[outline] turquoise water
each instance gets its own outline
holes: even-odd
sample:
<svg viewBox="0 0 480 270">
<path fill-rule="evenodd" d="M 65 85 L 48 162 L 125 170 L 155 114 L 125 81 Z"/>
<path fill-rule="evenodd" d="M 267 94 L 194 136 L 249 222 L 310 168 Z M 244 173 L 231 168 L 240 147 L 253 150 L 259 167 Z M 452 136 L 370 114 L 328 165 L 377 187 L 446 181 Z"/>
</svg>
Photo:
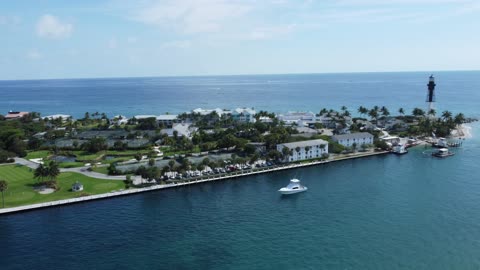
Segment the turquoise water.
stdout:
<svg viewBox="0 0 480 270">
<path fill-rule="evenodd" d="M 0 269 L 289 269 L 480 269 L 480 181 L 478 160 L 480 156 L 480 123 L 475 123 L 472 132 L 475 136 L 467 140 L 455 156 L 445 159 L 434 159 L 422 153 L 425 149 L 420 147 L 403 156 L 388 155 L 339 162 L 313 167 L 142 194 L 131 196 L 9 215 L 0 217 Z M 290 75 L 183 78 L 36 81 L 18 82 L 0 82 L 0 109 L 4 111 L 12 107 L 49 113 L 68 113 L 81 116 L 84 111 L 106 111 L 109 115 L 122 111 L 128 114 L 186 110 L 197 107 L 226 107 L 252 105 L 261 109 L 280 111 L 303 109 L 317 111 L 323 107 L 387 105 L 392 108 L 398 107 L 411 108 L 424 105 L 427 73 L 387 73 L 383 74 Z M 469 116 L 480 116 L 478 109 L 480 82 L 479 72 L 437 73 L 439 110 L 463 111 Z M 280 196 L 277 191 L 296 175 L 309 188 L 308 192 L 285 197 Z M 207 90 L 213 86 L 221 90 Z"/>
<path fill-rule="evenodd" d="M 467 141 L 455 156 L 445 159 L 435 159 L 423 154 L 424 147 L 412 149 L 409 154 L 402 156 L 387 155 L 347 161 L 278 173 L 267 174 L 107 200 L 29 212 L 0 217 L 0 229 L 2 269 L 115 269 L 408 269 L 480 269 L 480 179 L 478 175 L 478 158 L 480 154 L 480 141 L 477 137 Z M 309 189 L 306 193 L 282 197 L 276 192 L 294 176 L 298 176 Z M 480 125 L 475 125 L 473 132 L 479 135 Z"/>
</svg>

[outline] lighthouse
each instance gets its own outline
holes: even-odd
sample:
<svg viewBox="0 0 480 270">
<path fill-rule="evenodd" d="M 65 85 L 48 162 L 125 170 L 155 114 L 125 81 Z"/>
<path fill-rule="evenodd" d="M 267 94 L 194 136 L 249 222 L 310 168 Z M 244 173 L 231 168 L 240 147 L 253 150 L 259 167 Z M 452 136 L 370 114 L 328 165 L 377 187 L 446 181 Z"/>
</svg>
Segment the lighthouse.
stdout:
<svg viewBox="0 0 480 270">
<path fill-rule="evenodd" d="M 429 83 L 426 85 L 428 86 L 427 97 L 426 101 L 428 105 L 428 109 L 427 113 L 434 109 L 435 96 L 435 92 L 434 92 L 436 84 L 435 83 L 435 79 L 433 75 L 432 74 L 429 78 Z"/>
</svg>

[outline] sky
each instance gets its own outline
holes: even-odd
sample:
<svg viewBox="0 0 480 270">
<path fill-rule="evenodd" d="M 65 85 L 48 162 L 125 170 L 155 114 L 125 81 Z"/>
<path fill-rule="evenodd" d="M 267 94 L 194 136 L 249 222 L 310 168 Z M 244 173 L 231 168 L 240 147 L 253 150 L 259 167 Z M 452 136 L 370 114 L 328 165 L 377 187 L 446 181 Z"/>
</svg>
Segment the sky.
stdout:
<svg viewBox="0 0 480 270">
<path fill-rule="evenodd" d="M 312 73 L 415 71 L 466 70 L 480 70 L 480 0 L 241 0 L 89 0 L 75 1 L 53 0 L 16 0 L 0 2 L 0 80 L 64 78 L 165 76 Z"/>
</svg>

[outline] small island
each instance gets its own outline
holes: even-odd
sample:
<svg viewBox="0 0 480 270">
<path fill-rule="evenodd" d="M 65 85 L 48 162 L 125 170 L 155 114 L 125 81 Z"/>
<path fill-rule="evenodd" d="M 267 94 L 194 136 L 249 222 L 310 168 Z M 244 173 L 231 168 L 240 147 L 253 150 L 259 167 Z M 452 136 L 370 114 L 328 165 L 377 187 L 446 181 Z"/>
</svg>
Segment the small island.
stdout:
<svg viewBox="0 0 480 270">
<path fill-rule="evenodd" d="M 68 115 L 57 115 L 43 116 L 35 112 L 9 112 L 0 118 L 0 189 L 4 208 L 25 206 L 62 200 L 79 201 L 89 198 L 101 198 L 182 185 L 326 163 L 346 159 L 389 153 L 399 145 L 410 146 L 435 143 L 438 138 L 457 141 L 468 136 L 463 124 L 476 120 L 465 117 L 461 112 L 455 115 L 446 110 L 439 114 L 431 107 L 428 111 L 417 107 L 409 113 L 398 107 L 394 116 L 386 106 L 360 107 L 351 110 L 343 105 L 339 110 L 323 108 L 317 112 L 288 112 L 280 114 L 251 108 L 219 109 L 205 109 L 199 108 L 180 114 L 121 116 L 108 117 L 106 113 L 85 113 L 83 118 L 75 119 Z"/>
</svg>

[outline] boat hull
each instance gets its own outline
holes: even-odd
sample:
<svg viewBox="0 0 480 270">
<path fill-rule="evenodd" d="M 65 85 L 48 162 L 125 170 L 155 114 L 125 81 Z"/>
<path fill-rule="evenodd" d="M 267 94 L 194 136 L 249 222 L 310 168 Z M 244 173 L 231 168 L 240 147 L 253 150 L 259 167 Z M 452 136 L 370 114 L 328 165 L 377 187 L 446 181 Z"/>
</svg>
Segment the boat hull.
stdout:
<svg viewBox="0 0 480 270">
<path fill-rule="evenodd" d="M 278 191 L 283 195 L 287 195 L 291 194 L 300 193 L 305 191 L 309 188 L 304 187 L 303 189 L 294 189 L 296 190 L 282 188 Z"/>
</svg>

